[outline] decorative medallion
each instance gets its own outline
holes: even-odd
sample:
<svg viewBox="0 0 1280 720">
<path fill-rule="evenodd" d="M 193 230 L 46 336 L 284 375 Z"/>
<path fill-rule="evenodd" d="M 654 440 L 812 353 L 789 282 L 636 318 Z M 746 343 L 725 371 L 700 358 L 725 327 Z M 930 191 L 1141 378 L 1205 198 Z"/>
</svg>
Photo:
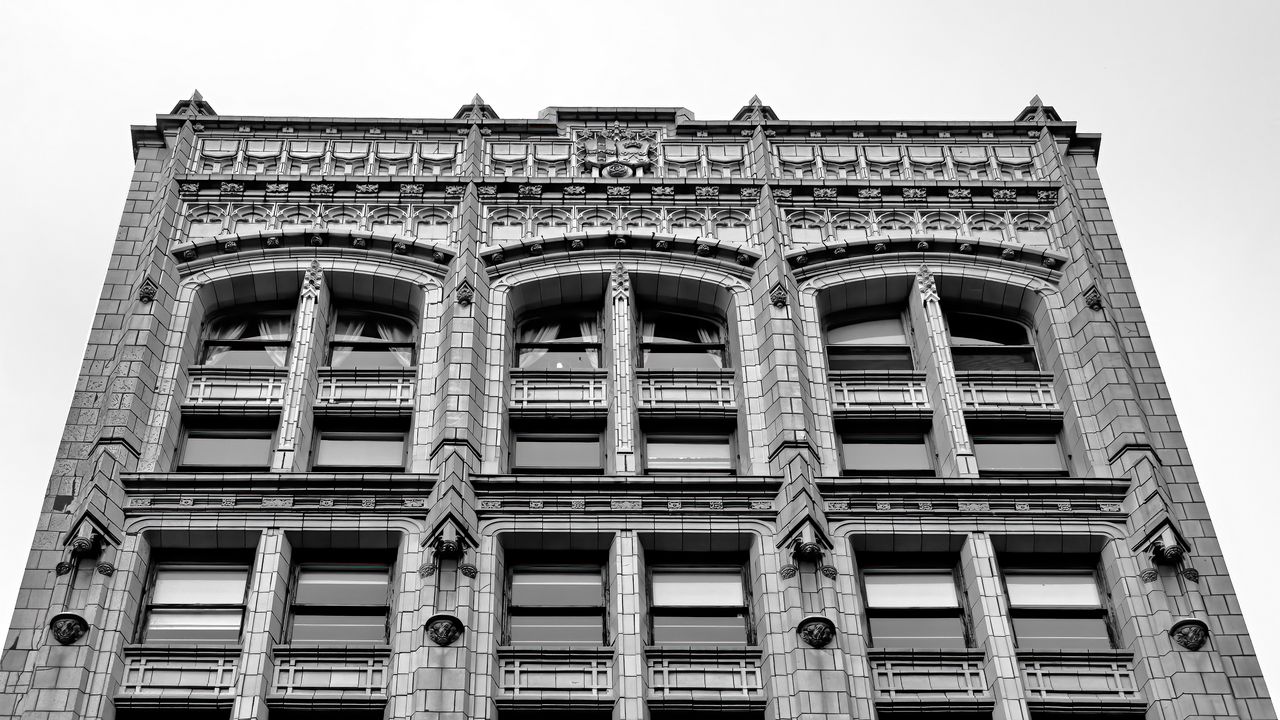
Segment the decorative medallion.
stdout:
<svg viewBox="0 0 1280 720">
<path fill-rule="evenodd" d="M 505 258 L 504 252 L 500 249 L 493 253 L 489 257 L 490 261 L 495 265 L 504 262 Z"/>
<path fill-rule="evenodd" d="M 878 511 L 890 511 L 892 508 L 891 502 L 881 501 L 877 501 L 874 508 Z"/>
<path fill-rule="evenodd" d="M 813 188 L 813 198 L 816 200 L 836 200 L 838 197 L 838 193 L 837 188 Z"/>
<path fill-rule="evenodd" d="M 355 187 L 356 192 L 364 194 L 378 193 L 380 189 L 379 184 L 373 183 L 367 183 L 365 184 L 357 184 Z"/>
<path fill-rule="evenodd" d="M 1058 502 L 1056 505 L 1057 510 L 1060 512 L 1064 512 L 1069 513 L 1073 511 L 1073 508 L 1071 502 L 1066 501 L 1062 502 Z"/>
<path fill-rule="evenodd" d="M 928 512 L 933 510 L 933 503 L 926 501 L 922 501 L 917 503 L 917 510 L 922 511 Z"/>
<path fill-rule="evenodd" d="M 675 188 L 672 186 L 656 186 L 651 189 L 651 194 L 654 198 L 658 197 L 670 198 L 675 196 Z"/>
<path fill-rule="evenodd" d="M 668 250 L 670 247 L 670 240 L 664 238 L 660 238 L 655 240 L 654 248 L 658 250 Z"/>
<path fill-rule="evenodd" d="M 1153 568 L 1148 568 L 1143 570 L 1142 570 L 1139 576 L 1144 583 L 1150 583 L 1155 582 L 1158 578 L 1158 571 Z"/>
<path fill-rule="evenodd" d="M 872 249 L 876 253 L 883 253 L 887 251 L 887 244 L 882 242 L 877 242 Z"/>
<path fill-rule="evenodd" d="M 760 188 L 743 188 L 740 192 L 740 198 L 744 200 L 755 200 L 760 198 L 761 194 Z"/>
<path fill-rule="evenodd" d="M 461 305 L 470 305 L 474 297 L 474 290 L 468 281 L 464 279 L 457 287 L 455 293 L 457 302 Z"/>
<path fill-rule="evenodd" d="M 761 510 L 772 511 L 774 507 L 772 500 L 752 500 L 750 503 L 750 510 Z"/>
<path fill-rule="evenodd" d="M 723 500 L 712 500 L 708 502 L 708 508 L 712 510 L 724 510 L 724 504 Z"/>
<path fill-rule="evenodd" d="M 833 622 L 825 617 L 817 616 L 810 616 L 802 621 L 797 627 L 797 632 L 800 638 L 811 647 L 818 648 L 826 647 L 835 637 L 835 627 Z"/>
<path fill-rule="evenodd" d="M 916 243 L 916 249 L 922 251 L 928 251 L 930 246 L 927 241 L 921 240 Z"/>
<path fill-rule="evenodd" d="M 418 572 L 420 576 L 425 577 L 433 575 L 437 570 L 437 565 L 433 563 L 425 563 L 418 568 Z"/>
<path fill-rule="evenodd" d="M 194 498 L 187 497 L 180 498 L 178 503 L 180 507 L 194 507 Z"/>
<path fill-rule="evenodd" d="M 1086 289 L 1083 294 L 1083 298 L 1088 308 L 1095 311 L 1099 311 L 1103 309 L 1103 300 L 1098 288 L 1095 284 Z"/>
<path fill-rule="evenodd" d="M 458 567 L 459 572 L 466 577 L 470 578 L 474 578 L 478 575 L 478 570 L 475 565 L 467 563 L 461 563 Z"/>
<path fill-rule="evenodd" d="M 422 195 L 424 192 L 424 186 L 420 184 L 402 184 L 400 187 L 400 194 L 405 195 Z"/>
<path fill-rule="evenodd" d="M 1022 512 L 1027 512 L 1031 510 L 1031 504 L 1028 502 L 1015 502 L 1015 511 Z"/>
<path fill-rule="evenodd" d="M 1038 190 L 1036 193 L 1037 200 L 1045 202 L 1056 202 L 1058 198 L 1058 190 L 1054 189 L 1050 189 L 1048 190 Z"/>
<path fill-rule="evenodd" d="M 968 188 L 956 188 L 948 190 L 948 198 L 953 200 L 968 199 L 972 199 L 972 190 Z"/>
<path fill-rule="evenodd" d="M 263 497 L 261 500 L 261 507 L 266 508 L 291 508 L 293 505 L 293 497 Z"/>
<path fill-rule="evenodd" d="M 480 185 L 477 189 L 478 196 L 482 198 L 493 198 L 497 196 L 498 187 L 491 185 Z"/>
<path fill-rule="evenodd" d="M 773 192 L 774 197 L 777 199 L 791 199 L 793 196 L 793 188 L 776 188 Z"/>
<path fill-rule="evenodd" d="M 362 498 L 360 502 L 360 508 L 371 509 L 376 507 L 376 499 L 372 498 Z"/>
<path fill-rule="evenodd" d="M 73 563 L 62 561 L 55 566 L 55 574 L 59 576 L 69 574 L 73 569 Z"/>
<path fill-rule="evenodd" d="M 403 255 L 408 254 L 409 248 L 408 244 L 402 241 L 398 241 L 393 244 L 393 254 Z"/>
<path fill-rule="evenodd" d="M 281 194 L 289 192 L 289 185 L 286 183 L 268 183 L 266 186 L 266 192 L 272 194 Z"/>
<path fill-rule="evenodd" d="M 109 562 L 104 561 L 97 564 L 96 571 L 100 574 L 109 577 L 113 576 L 116 570 L 115 566 Z"/>
<path fill-rule="evenodd" d="M 571 510 L 585 510 L 585 500 L 579 498 L 571 500 L 570 507 Z"/>
<path fill-rule="evenodd" d="M 611 127 L 600 130 L 582 130 L 577 132 L 575 139 L 577 154 L 583 172 L 587 174 L 598 174 L 603 177 L 621 178 L 634 176 L 639 171 L 647 170 L 656 162 L 658 147 L 658 131 L 649 129 L 631 130 L 616 122 Z"/>
<path fill-rule="evenodd" d="M 788 295 L 785 287 L 781 280 L 772 287 L 769 295 L 772 305 L 779 308 L 785 307 L 788 303 Z"/>
<path fill-rule="evenodd" d="M 858 190 L 858 197 L 861 199 L 880 199 L 882 196 L 882 192 L 880 188 L 863 188 Z"/>
<path fill-rule="evenodd" d="M 1005 260 L 1012 260 L 1017 257 L 1017 253 L 1014 249 L 1010 248 L 1006 248 L 1001 251 L 1001 258 Z"/>
<path fill-rule="evenodd" d="M 323 283 L 323 272 L 320 264 L 317 260 L 312 260 L 307 270 L 304 274 L 302 290 L 304 294 L 314 294 L 318 293 Z"/>
<path fill-rule="evenodd" d="M 831 579 L 835 579 L 838 575 L 838 569 L 831 565 L 824 565 L 819 568 L 820 573 L 825 577 Z"/>
<path fill-rule="evenodd" d="M 1199 583 L 1200 577 L 1199 571 L 1194 568 L 1189 567 L 1182 570 L 1182 576 L 1187 580 L 1194 583 Z"/>
<path fill-rule="evenodd" d="M 606 187 L 606 197 L 612 199 L 628 199 L 631 194 L 631 187 L 627 185 L 615 185 Z"/>
<path fill-rule="evenodd" d="M 570 242 L 570 250 L 580 250 L 584 249 L 584 241 L 580 238 L 573 238 Z"/>
<path fill-rule="evenodd" d="M 1102 512 L 1107 512 L 1114 513 L 1123 512 L 1123 508 L 1121 504 L 1117 503 L 1099 503 L 1099 510 Z"/>
<path fill-rule="evenodd" d="M 965 254 L 971 254 L 975 251 L 971 243 L 962 243 L 958 249 L 959 252 Z"/>
<path fill-rule="evenodd" d="M 825 501 L 824 506 L 826 511 L 846 511 L 849 509 L 849 505 L 848 501 Z"/>
<path fill-rule="evenodd" d="M 1204 621 L 1194 618 L 1184 618 L 1174 623 L 1169 633 L 1173 640 L 1179 645 L 1189 650 L 1195 651 L 1203 647 L 1209 636 L 1209 631 L 1207 625 Z"/>
<path fill-rule="evenodd" d="M 720 194 L 720 188 L 717 186 L 695 186 L 694 191 L 695 197 L 701 199 L 712 199 L 719 198 Z"/>
<path fill-rule="evenodd" d="M 535 185 L 523 185 L 518 187 L 518 196 L 522 198 L 540 198 L 543 192 L 543 185 L 539 184 Z"/>
<path fill-rule="evenodd" d="M 676 500 L 669 500 L 667 503 L 667 510 L 682 510 L 682 501 Z"/>
<path fill-rule="evenodd" d="M 159 288 L 157 283 L 149 277 L 144 278 L 138 289 L 138 300 L 144 303 L 151 303 L 155 298 Z"/>
<path fill-rule="evenodd" d="M 781 567 L 779 571 L 780 577 L 785 580 L 793 578 L 798 574 L 799 568 L 793 564 L 786 564 Z"/>
<path fill-rule="evenodd" d="M 992 199 L 999 201 L 1017 201 L 1017 192 L 1015 189 L 1005 188 L 997 188 L 992 190 Z"/>
<path fill-rule="evenodd" d="M 985 502 L 961 502 L 957 504 L 960 512 L 986 512 L 990 511 L 989 503 Z"/>
<path fill-rule="evenodd" d="M 219 190 L 222 193 L 230 193 L 235 194 L 244 192 L 244 183 L 228 182 L 220 183 Z"/>
<path fill-rule="evenodd" d="M 404 498 L 402 505 L 405 508 L 426 508 L 426 500 L 423 498 Z"/>
<path fill-rule="evenodd" d="M 465 191 L 465 186 L 459 185 L 451 185 L 445 187 L 445 197 L 461 197 Z"/>
<path fill-rule="evenodd" d="M 610 500 L 610 509 L 615 510 L 642 510 L 642 504 L 640 500 L 615 500 Z"/>
<path fill-rule="evenodd" d="M 530 500 L 528 504 L 529 509 L 534 510 L 541 510 L 545 508 L 545 502 L 542 500 Z"/>
<path fill-rule="evenodd" d="M 464 629 L 460 620 L 456 616 L 445 614 L 438 614 L 430 618 L 426 624 L 427 636 L 439 646 L 448 646 L 454 643 L 463 633 Z"/>
<path fill-rule="evenodd" d="M 54 637 L 60 644 L 69 645 L 74 643 L 86 634 L 89 628 L 85 618 L 75 613 L 64 612 L 54 616 L 50 623 L 50 628 Z"/>
<path fill-rule="evenodd" d="M 1057 267 L 1059 263 L 1057 259 L 1049 257 L 1045 257 L 1042 261 L 1043 266 L 1049 269 L 1053 269 Z"/>
<path fill-rule="evenodd" d="M 571 186 L 565 186 L 562 191 L 565 197 L 581 197 L 586 195 L 586 187 L 582 185 L 573 185 Z"/>
<path fill-rule="evenodd" d="M 488 500 L 480 500 L 480 509 L 485 510 L 501 510 L 503 506 L 502 500 L 490 499 Z"/>
<path fill-rule="evenodd" d="M 309 192 L 314 195 L 331 195 L 334 191 L 334 184 L 328 183 L 312 183 L 309 189 Z"/>
<path fill-rule="evenodd" d="M 902 195 L 905 200 L 922 200 L 927 198 L 927 190 L 923 188 L 904 188 L 902 191 Z"/>
<path fill-rule="evenodd" d="M 697 243 L 695 249 L 696 255 L 700 257 L 708 257 L 712 255 L 714 251 L 713 247 L 706 243 Z"/>
<path fill-rule="evenodd" d="M 198 183 L 184 183 L 180 185 L 180 192 L 185 193 L 195 193 L 199 192 L 200 187 Z"/>
</svg>

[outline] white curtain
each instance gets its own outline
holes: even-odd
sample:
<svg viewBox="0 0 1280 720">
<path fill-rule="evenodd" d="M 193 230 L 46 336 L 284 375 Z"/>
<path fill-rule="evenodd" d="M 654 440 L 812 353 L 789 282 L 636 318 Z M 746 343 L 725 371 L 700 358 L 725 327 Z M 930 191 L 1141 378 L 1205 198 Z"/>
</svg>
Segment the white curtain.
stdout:
<svg viewBox="0 0 1280 720">
<path fill-rule="evenodd" d="M 290 326 L 291 318 L 287 316 L 276 316 L 268 315 L 259 317 L 258 321 L 259 337 L 263 340 L 288 340 L 290 336 Z M 274 346 L 268 345 L 263 348 L 267 355 L 277 367 L 283 367 L 287 356 L 288 346 Z"/>
<path fill-rule="evenodd" d="M 358 341 L 363 337 L 366 321 L 364 317 L 359 315 L 353 316 L 339 316 L 336 325 L 330 363 L 331 367 L 342 367 L 347 358 L 351 355 L 353 348 L 349 345 L 342 346 L 338 343 Z"/>
<path fill-rule="evenodd" d="M 412 334 L 410 328 L 404 323 L 391 320 L 377 320 L 376 329 L 380 338 L 385 341 L 401 344 L 412 342 Z M 412 347 L 392 347 L 391 351 L 403 367 L 409 367 L 412 360 Z"/>
<path fill-rule="evenodd" d="M 218 340 L 231 340 L 240 339 L 248 327 L 248 322 L 242 319 L 237 318 L 216 322 L 210 327 L 208 338 L 208 344 L 215 347 Z M 218 365 L 219 356 L 226 352 L 226 346 L 222 346 L 215 351 L 211 346 L 207 352 L 203 362 L 208 365 Z"/>
<path fill-rule="evenodd" d="M 598 342 L 598 324 L 595 318 L 585 318 L 579 321 L 579 329 L 580 335 L 584 342 Z M 599 359 L 597 353 L 588 353 L 587 358 L 592 368 L 599 368 Z"/>
<path fill-rule="evenodd" d="M 544 343 L 556 339 L 560 326 L 559 322 L 551 321 L 552 322 L 528 323 L 522 328 L 518 339 L 518 343 Z M 547 348 L 528 348 L 519 351 L 519 368 L 528 368 L 537 363 L 547 352 Z"/>
<path fill-rule="evenodd" d="M 722 336 L 719 328 L 710 324 L 702 324 L 697 329 L 698 338 L 700 343 L 709 344 L 717 344 L 722 343 Z M 724 367 L 724 360 L 723 353 L 712 349 L 707 349 L 707 353 L 717 366 Z"/>
</svg>

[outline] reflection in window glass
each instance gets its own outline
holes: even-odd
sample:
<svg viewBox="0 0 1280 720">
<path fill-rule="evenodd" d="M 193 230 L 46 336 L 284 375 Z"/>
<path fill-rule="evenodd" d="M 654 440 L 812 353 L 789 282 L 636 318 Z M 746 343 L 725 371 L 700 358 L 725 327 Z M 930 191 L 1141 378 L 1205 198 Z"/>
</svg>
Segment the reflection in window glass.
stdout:
<svg viewBox="0 0 1280 720">
<path fill-rule="evenodd" d="M 654 568 L 651 577 L 651 611 L 654 644 L 704 645 L 742 645 L 748 642 L 746 602 L 740 569 L 683 571 Z"/>
<path fill-rule="evenodd" d="M 1110 649 L 1112 644 L 1096 576 L 1091 570 L 1058 572 L 1012 571 L 1006 573 L 1005 580 L 1017 644 L 1020 649 L 1073 650 Z"/>
<path fill-rule="evenodd" d="M 326 644 L 337 645 L 386 642 L 390 583 L 387 565 L 346 563 L 342 564 L 303 564 L 297 575 L 290 625 L 290 641 L 299 644 Z"/>
<path fill-rule="evenodd" d="M 267 429 L 200 429 L 192 428 L 187 431 L 183 444 L 179 468 L 186 469 L 211 468 L 252 470 L 269 468 L 271 463 L 273 432 Z"/>
<path fill-rule="evenodd" d="M 1006 581 L 1011 604 L 1025 607 L 1038 606 L 1056 606 L 1097 607 L 1101 605 L 1101 600 L 1093 574 L 1085 572 L 1068 574 L 1064 573 L 1054 574 L 1009 574 Z"/>
<path fill-rule="evenodd" d="M 330 352 L 330 367 L 345 369 L 402 369 L 412 366 L 414 350 L 414 326 L 408 320 L 384 313 L 351 311 L 343 310 L 336 314 Z"/>
<path fill-rule="evenodd" d="M 598 645 L 603 642 L 604 592 L 601 569 L 597 567 L 578 569 L 517 567 L 512 571 L 509 616 L 509 642 L 515 645 L 546 644 L 575 644 Z"/>
<path fill-rule="evenodd" d="M 719 323 L 707 318 L 680 313 L 666 312 L 648 312 L 643 316 L 641 326 L 641 363 L 643 367 L 655 370 L 719 370 L 726 366 L 724 333 Z"/>
<path fill-rule="evenodd" d="M 405 433 L 349 432 L 321 431 L 313 468 L 389 468 L 402 469 L 404 465 L 405 443 Z"/>
<path fill-rule="evenodd" d="M 548 472 L 597 473 L 603 471 L 603 459 L 599 435 L 516 434 L 512 463 L 514 469 L 523 472 Z"/>
<path fill-rule="evenodd" d="M 828 358 L 831 371 L 908 370 L 914 369 L 905 329 L 899 316 L 865 320 L 832 326 L 827 331 Z"/>
<path fill-rule="evenodd" d="M 691 437 L 687 436 L 651 436 L 646 439 L 646 467 L 649 472 L 718 472 L 731 471 L 733 467 L 732 449 L 730 439 L 726 436 Z"/>
<path fill-rule="evenodd" d="M 518 367 L 525 370 L 590 370 L 599 368 L 600 345 L 599 324 L 595 315 L 586 313 L 565 313 L 557 316 L 535 318 L 521 323 L 516 334 L 516 358 Z"/>
<path fill-rule="evenodd" d="M 1006 473 L 1016 474 L 1031 473 L 1065 474 L 1067 469 L 1063 455 L 1054 436 L 988 436 L 976 435 L 972 438 L 976 458 L 980 472 L 993 474 Z"/>
<path fill-rule="evenodd" d="M 232 367 L 256 366 L 265 367 L 283 367 L 287 359 L 292 330 L 292 318 L 288 312 L 260 312 L 220 317 L 209 323 L 206 329 L 201 361 L 205 366 Z"/>
<path fill-rule="evenodd" d="M 844 437 L 842 445 L 845 471 L 850 474 L 908 474 L 933 475 L 933 457 L 923 434 L 906 435 L 852 435 Z"/>
<path fill-rule="evenodd" d="M 160 565 L 156 570 L 148 602 L 146 621 L 143 630 L 143 641 L 154 643 L 234 642 L 238 640 L 243 616 L 248 570 L 245 566 L 208 566 L 204 567 Z"/>
<path fill-rule="evenodd" d="M 1037 371 L 1039 367 L 1026 327 L 1014 321 L 990 316 L 970 313 L 949 313 L 946 317 L 951 340 L 953 360 L 958 371 Z"/>
<path fill-rule="evenodd" d="M 949 570 L 867 570 L 863 576 L 869 625 L 873 647 L 896 649 L 960 649 L 966 647 L 966 631 L 953 573 Z"/>
</svg>

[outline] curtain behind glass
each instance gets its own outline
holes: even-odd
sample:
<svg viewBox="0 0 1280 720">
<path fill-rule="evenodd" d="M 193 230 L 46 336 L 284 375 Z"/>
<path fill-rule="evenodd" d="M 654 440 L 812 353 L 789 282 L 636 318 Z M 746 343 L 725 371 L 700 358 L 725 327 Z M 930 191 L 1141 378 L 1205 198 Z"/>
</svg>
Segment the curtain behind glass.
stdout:
<svg viewBox="0 0 1280 720">
<path fill-rule="evenodd" d="M 376 330 L 380 338 L 385 341 L 401 344 L 412 343 L 412 333 L 409 326 L 401 321 L 389 319 L 378 319 L 376 323 Z M 390 351 L 403 367 L 409 367 L 412 360 L 412 347 L 391 347 Z"/>
<path fill-rule="evenodd" d="M 359 341 L 363 336 L 366 321 L 363 316 L 355 315 L 340 315 L 336 325 L 330 363 L 331 367 L 341 367 L 346 359 L 351 355 L 353 348 L 349 345 L 343 346 L 337 344 L 340 342 L 350 342 Z"/>
<path fill-rule="evenodd" d="M 264 340 L 288 340 L 290 336 L 290 324 L 291 318 L 287 316 L 264 315 L 258 318 L 259 337 Z M 288 346 L 268 345 L 263 348 L 267 355 L 277 367 L 283 367 L 287 356 Z"/>
<path fill-rule="evenodd" d="M 521 328 L 519 343 L 545 343 L 555 339 L 559 330 L 559 322 L 530 322 Z M 548 348 L 524 348 L 519 351 L 519 368 L 526 368 L 534 365 L 548 352 Z"/>
</svg>

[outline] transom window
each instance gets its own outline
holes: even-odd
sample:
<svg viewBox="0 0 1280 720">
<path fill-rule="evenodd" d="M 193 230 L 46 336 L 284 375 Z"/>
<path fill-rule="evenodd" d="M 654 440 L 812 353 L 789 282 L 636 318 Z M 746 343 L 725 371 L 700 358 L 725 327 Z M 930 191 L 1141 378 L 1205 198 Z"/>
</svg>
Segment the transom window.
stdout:
<svg viewBox="0 0 1280 720">
<path fill-rule="evenodd" d="M 594 370 L 600 367 L 600 342 L 598 318 L 596 312 L 578 311 L 535 317 L 521 323 L 516 332 L 516 367 L 526 370 Z"/>
<path fill-rule="evenodd" d="M 857 476 L 931 476 L 935 474 L 934 457 L 924 433 L 883 434 L 855 433 L 842 436 L 842 448 L 845 474 Z"/>
<path fill-rule="evenodd" d="M 832 371 L 900 370 L 913 370 L 914 366 L 906 332 L 900 315 L 860 319 L 831 326 L 827 332 L 827 347 L 829 364 Z"/>
<path fill-rule="evenodd" d="M 299 566 L 295 579 L 289 627 L 290 643 L 344 645 L 367 643 L 385 643 L 388 639 L 388 618 L 390 591 L 390 571 L 386 564 L 346 563 L 305 563 Z"/>
<path fill-rule="evenodd" d="M 894 649 L 958 649 L 967 647 L 966 629 L 954 570 L 936 569 L 868 569 L 862 573 L 872 647 Z"/>
<path fill-rule="evenodd" d="M 1084 650 L 1113 648 L 1106 613 L 1095 573 L 1090 570 L 1019 570 L 1008 570 L 1004 576 L 1017 645 L 1021 649 Z"/>
<path fill-rule="evenodd" d="M 339 310 L 335 315 L 329 361 L 330 367 L 342 369 L 401 369 L 411 367 L 414 360 L 414 325 L 406 319 L 385 313 L 369 311 Z"/>
<path fill-rule="evenodd" d="M 603 449 L 599 432 L 589 433 L 555 433 L 523 432 L 514 432 L 511 464 L 513 472 L 552 474 L 598 474 L 604 471 Z"/>
<path fill-rule="evenodd" d="M 607 590 L 601 565 L 578 566 L 525 565 L 513 567 L 509 575 L 508 642 L 512 645 L 545 645 L 550 644 L 601 645 L 605 643 L 604 622 Z"/>
<path fill-rule="evenodd" d="M 751 636 L 742 567 L 680 567 L 659 565 L 651 569 L 650 578 L 651 619 L 653 643 L 698 646 L 747 645 Z"/>
<path fill-rule="evenodd" d="M 193 564 L 163 563 L 156 566 L 147 599 L 146 614 L 141 641 L 149 643 L 193 643 L 214 642 L 233 643 L 239 641 L 245 606 L 249 568 L 245 564 Z"/>
<path fill-rule="evenodd" d="M 230 422 L 212 426 L 190 426 L 186 428 L 179 453 L 178 470 L 236 470 L 249 471 L 269 469 L 271 465 L 275 427 L 270 420 L 245 418 L 237 422 Z"/>
<path fill-rule="evenodd" d="M 351 471 L 365 470 L 400 471 L 404 469 L 406 449 L 406 432 L 399 423 L 375 423 L 368 420 L 363 420 L 355 423 L 338 425 L 327 424 L 318 431 L 312 470 Z"/>
<path fill-rule="evenodd" d="M 993 476 L 1006 475 L 1043 475 L 1060 476 L 1069 474 L 1065 459 L 1055 435 L 1012 435 L 976 434 L 971 437 L 980 474 Z"/>
<path fill-rule="evenodd" d="M 646 472 L 653 474 L 710 473 L 731 474 L 734 470 L 735 454 L 731 436 L 727 434 L 646 434 L 645 461 Z"/>
<path fill-rule="evenodd" d="M 221 316 L 207 324 L 201 356 L 201 364 L 208 366 L 235 367 L 255 366 L 283 368 L 287 360 L 292 332 L 292 317 L 290 311 L 255 311 Z"/>
<path fill-rule="evenodd" d="M 716 321 L 706 318 L 682 313 L 659 311 L 651 311 L 642 315 L 641 330 L 641 366 L 656 370 L 718 370 L 728 367 L 723 327 Z"/>
<path fill-rule="evenodd" d="M 953 360 L 957 371 L 1039 371 L 1039 365 L 1026 326 L 1013 320 L 972 313 L 947 313 L 946 318 L 951 340 Z"/>
</svg>

